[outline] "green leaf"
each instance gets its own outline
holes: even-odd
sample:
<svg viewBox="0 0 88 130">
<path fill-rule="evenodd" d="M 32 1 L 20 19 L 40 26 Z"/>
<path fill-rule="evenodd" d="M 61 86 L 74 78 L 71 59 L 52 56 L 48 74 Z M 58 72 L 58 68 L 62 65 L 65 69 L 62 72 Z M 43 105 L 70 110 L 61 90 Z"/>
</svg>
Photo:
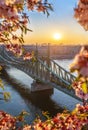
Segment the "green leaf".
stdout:
<svg viewBox="0 0 88 130">
<path fill-rule="evenodd" d="M 48 11 L 46 10 L 47 17 L 50 15 Z"/>
<path fill-rule="evenodd" d="M 87 83 L 85 83 L 87 82 L 83 83 L 81 87 L 82 87 L 83 92 L 86 94 L 88 93 Z"/>
<path fill-rule="evenodd" d="M 19 41 L 21 44 L 25 42 L 24 41 L 23 37 L 19 37 Z"/>
<path fill-rule="evenodd" d="M 4 34 L 6 38 L 10 35 L 9 34 L 7 31 L 3 31 L 5 32 L 2 34 Z"/>
<path fill-rule="evenodd" d="M 33 32 L 31 29 L 27 28 L 27 31 L 29 31 Z"/>
<path fill-rule="evenodd" d="M 23 31 L 26 35 L 28 31 L 32 32 L 32 30 L 24 26 L 23 25 L 24 30 Z"/>
<path fill-rule="evenodd" d="M 24 25 L 24 33 L 27 34 L 27 29 Z"/>
<path fill-rule="evenodd" d="M 49 4 L 49 8 L 52 12 L 53 10 L 53 8 L 51 4 Z"/>
<path fill-rule="evenodd" d="M 9 92 L 5 92 L 3 93 L 4 97 L 4 100 L 7 101 L 11 98 L 11 96 Z"/>
<path fill-rule="evenodd" d="M 4 90 L 4 85 L 2 81 L 2 79 L 0 79 L 0 88 Z"/>
<path fill-rule="evenodd" d="M 23 26 L 20 26 L 22 33 L 24 29 L 23 30 Z"/>
<path fill-rule="evenodd" d="M 0 66 L 0 72 L 2 70 L 2 66 Z"/>
<path fill-rule="evenodd" d="M 24 122 L 24 120 L 25 116 L 30 115 L 29 113 L 23 110 L 16 118 L 18 120 Z"/>
<path fill-rule="evenodd" d="M 43 116 L 47 118 L 48 119 L 50 119 L 49 112 L 47 110 L 46 112 L 42 112 Z"/>
</svg>

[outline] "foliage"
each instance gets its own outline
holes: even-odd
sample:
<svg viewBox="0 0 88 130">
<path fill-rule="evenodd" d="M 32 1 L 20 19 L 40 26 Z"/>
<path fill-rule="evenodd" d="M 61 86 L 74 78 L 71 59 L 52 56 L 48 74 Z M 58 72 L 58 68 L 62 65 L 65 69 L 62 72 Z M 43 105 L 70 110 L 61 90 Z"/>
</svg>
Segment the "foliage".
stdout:
<svg viewBox="0 0 88 130">
<path fill-rule="evenodd" d="M 73 62 L 70 67 L 70 68 L 72 72 L 77 71 L 78 73 L 78 77 L 81 78 L 85 78 L 83 79 L 88 80 L 88 46 L 86 45 L 83 47 L 82 48 L 79 53 L 79 54 L 76 55 Z"/>
<path fill-rule="evenodd" d="M 83 105 L 77 104 L 75 109 L 71 112 L 67 111 L 65 111 L 62 113 L 58 113 L 55 117 L 51 118 L 46 114 L 48 113 L 43 113 L 47 118 L 47 120 L 43 122 L 40 118 L 36 119 L 33 125 L 27 125 L 29 124 L 23 125 L 18 125 L 19 121 L 20 122 L 24 123 L 24 115 L 28 113 L 24 112 L 23 112 L 16 117 L 14 117 L 2 111 L 0 111 L 0 130 L 48 130 L 79 130 L 84 129 L 88 130 L 88 103 L 86 102 L 88 98 L 88 46 L 85 46 L 75 58 L 75 59 L 72 65 L 71 64 L 71 69 L 72 71 L 77 70 L 78 74 L 78 76 L 77 80 L 73 82 L 72 86 L 75 91 L 75 94 L 82 99 L 83 99 Z M 36 10 L 39 12 L 47 13 L 47 17 L 49 15 L 48 10 L 53 10 L 51 4 L 48 3 L 48 0 L 1 0 L 0 3 L 0 42 L 5 44 L 7 50 L 12 52 L 16 55 L 20 56 L 20 55 L 24 54 L 24 60 L 27 59 L 31 59 L 32 56 L 29 52 L 25 53 L 25 50 L 21 47 L 24 42 L 23 36 L 29 31 L 33 31 L 32 30 L 28 28 L 28 25 L 29 19 L 27 15 L 26 11 L 31 11 Z M 79 0 L 79 2 L 77 8 L 75 8 L 75 16 L 78 20 L 79 23 L 87 30 L 88 30 L 88 17 L 86 17 L 87 12 L 88 8 L 88 0 Z M 4 93 L 5 100 L 7 97 L 8 99 L 9 93 Z M 3 89 L 2 81 L 0 79 L 0 87 Z M 17 31 L 20 32 L 18 36 Z"/>
<path fill-rule="evenodd" d="M 3 95 L 5 101 L 8 101 L 11 97 L 9 92 L 5 92 L 4 89 L 4 85 L 2 79 L 0 79 L 0 87 L 2 90 L 2 92 L 0 92 L 1 95 Z M 1 99 L 3 99 L 2 97 Z M 1 68 L 2 68 L 2 67 L 1 66 Z"/>
<path fill-rule="evenodd" d="M 74 10 L 75 14 L 74 12 L 74 17 L 76 18 L 78 23 L 82 26 L 83 26 L 83 27 L 87 32 L 88 30 L 88 16 L 87 18 L 88 12 L 88 0 L 79 0 L 77 5 L 75 9 Z"/>
<path fill-rule="evenodd" d="M 25 34 L 27 34 L 28 31 L 33 31 L 29 28 L 28 27 L 28 23 L 30 23 L 30 22 L 29 18 L 27 14 L 31 11 L 36 10 L 36 11 L 46 13 L 48 17 L 49 13 L 48 10 L 53 10 L 51 4 L 47 2 L 49 1 L 47 0 L 2 0 L 4 1 L 0 1 L 0 41 L 2 44 L 3 42 L 6 47 L 6 49 L 12 52 L 16 55 L 17 55 L 21 56 L 24 52 L 23 46 L 22 46 L 24 42 L 24 38 L 23 38 Z M 24 60 L 27 55 L 27 60 L 29 56 L 29 60 L 31 58 L 30 54 L 26 53 L 28 54 L 24 54 Z"/>
<path fill-rule="evenodd" d="M 79 54 L 76 55 L 72 64 L 70 67 L 71 71 L 77 71 L 78 73 L 78 79 L 77 77 L 76 81 L 73 82 L 72 86 L 75 91 L 75 94 L 79 97 L 85 102 L 88 100 L 88 46 L 84 46 L 79 53 Z"/>
<path fill-rule="evenodd" d="M 86 128 L 85 129 L 87 130 L 88 126 L 85 127 L 85 125 L 87 125 L 88 123 L 88 104 L 84 105 L 86 106 L 82 106 L 79 104 L 77 104 L 75 109 L 71 112 L 65 110 L 63 113 L 58 113 L 54 118 L 50 118 L 47 113 L 48 112 L 43 112 L 43 116 L 44 114 L 46 118 L 47 116 L 47 120 L 43 122 L 39 117 L 34 121 L 33 125 L 27 125 L 29 124 L 24 125 L 20 124 L 20 122 L 24 123 L 24 115 L 29 113 L 26 113 L 24 110 L 21 114 L 20 113 L 18 117 L 14 117 L 2 111 L 0 111 L 0 126 L 1 130 L 5 129 L 7 130 L 11 129 L 12 130 L 80 130 L 84 127 Z M 19 124 L 21 125 L 18 125 Z"/>
<path fill-rule="evenodd" d="M 44 122 L 43 122 L 39 119 L 37 123 L 35 123 L 33 127 L 34 127 L 35 130 L 40 130 L 38 129 L 42 130 L 44 129 L 51 130 L 78 130 L 76 129 L 81 130 L 84 125 L 87 124 L 88 124 L 88 118 L 87 120 L 88 112 L 88 105 L 84 106 L 84 107 L 80 105 L 77 105 L 74 111 L 71 112 L 71 113 L 67 111 L 65 111 L 62 113 L 58 113 L 54 118 L 50 119 L 48 119 Z"/>
</svg>

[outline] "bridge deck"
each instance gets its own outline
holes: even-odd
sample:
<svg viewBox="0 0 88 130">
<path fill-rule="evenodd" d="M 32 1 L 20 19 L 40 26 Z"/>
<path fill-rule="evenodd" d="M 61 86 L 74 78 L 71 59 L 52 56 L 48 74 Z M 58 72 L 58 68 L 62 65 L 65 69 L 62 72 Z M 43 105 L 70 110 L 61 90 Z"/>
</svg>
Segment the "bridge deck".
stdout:
<svg viewBox="0 0 88 130">
<path fill-rule="evenodd" d="M 36 59 L 36 61 L 31 61 L 33 60 L 29 61 L 25 61 L 21 59 L 20 61 L 15 59 L 11 58 L 5 50 L 2 54 L 1 52 L 0 59 L 0 63 L 2 63 L 9 67 L 14 67 L 21 70 L 30 76 L 35 80 L 39 80 L 44 83 L 48 84 L 55 88 L 59 89 L 60 91 L 64 91 L 63 92 L 68 94 L 73 97 L 78 99 L 79 98 L 75 96 L 74 90 L 70 87 L 72 82 L 75 80 L 75 76 L 74 76 L 69 72 L 67 71 L 51 59 L 50 60 L 48 65 L 47 62 L 48 61 L 43 61 L 39 59 Z"/>
</svg>

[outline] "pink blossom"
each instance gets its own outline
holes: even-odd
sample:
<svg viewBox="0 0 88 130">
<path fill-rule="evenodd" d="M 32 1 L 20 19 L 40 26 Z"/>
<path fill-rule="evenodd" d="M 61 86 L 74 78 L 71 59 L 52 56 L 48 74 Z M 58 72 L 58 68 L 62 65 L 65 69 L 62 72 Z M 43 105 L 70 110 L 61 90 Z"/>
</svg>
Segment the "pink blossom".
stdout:
<svg viewBox="0 0 88 130">
<path fill-rule="evenodd" d="M 81 75 L 85 77 L 88 77 L 88 65 L 83 67 L 82 67 L 79 72 L 80 74 Z"/>
<path fill-rule="evenodd" d="M 84 81 L 78 80 L 80 81 L 74 81 L 72 84 L 72 88 L 74 89 L 75 93 L 75 95 L 85 101 L 87 101 L 88 99 L 88 92 L 85 92 L 83 88 L 82 89 L 82 85 L 86 82 Z M 88 87 L 88 86 L 87 85 L 87 87 Z"/>
<path fill-rule="evenodd" d="M 32 54 L 28 52 L 24 55 L 23 59 L 26 60 L 30 60 L 32 58 Z"/>
<path fill-rule="evenodd" d="M 70 67 L 70 70 L 73 71 L 77 70 L 80 75 L 86 77 L 88 77 L 88 48 L 87 47 L 83 47 L 80 52 L 80 53 L 76 55 L 73 62 Z"/>
<path fill-rule="evenodd" d="M 86 0 L 79 0 L 77 5 L 75 9 L 74 10 L 75 14 L 74 12 L 74 16 L 77 20 L 80 25 L 83 26 L 83 27 L 87 32 L 88 28 L 88 16 L 87 18 L 88 10 L 88 1 Z"/>
</svg>

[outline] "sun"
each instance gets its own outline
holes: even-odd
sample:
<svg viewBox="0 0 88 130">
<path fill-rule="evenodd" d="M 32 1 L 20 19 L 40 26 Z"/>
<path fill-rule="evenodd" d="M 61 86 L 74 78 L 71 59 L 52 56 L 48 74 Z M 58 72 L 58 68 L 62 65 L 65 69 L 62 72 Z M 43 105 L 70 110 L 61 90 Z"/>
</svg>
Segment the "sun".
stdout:
<svg viewBox="0 0 88 130">
<path fill-rule="evenodd" d="M 53 38 L 56 40 L 60 40 L 61 38 L 61 34 L 59 33 L 54 33 Z"/>
</svg>

